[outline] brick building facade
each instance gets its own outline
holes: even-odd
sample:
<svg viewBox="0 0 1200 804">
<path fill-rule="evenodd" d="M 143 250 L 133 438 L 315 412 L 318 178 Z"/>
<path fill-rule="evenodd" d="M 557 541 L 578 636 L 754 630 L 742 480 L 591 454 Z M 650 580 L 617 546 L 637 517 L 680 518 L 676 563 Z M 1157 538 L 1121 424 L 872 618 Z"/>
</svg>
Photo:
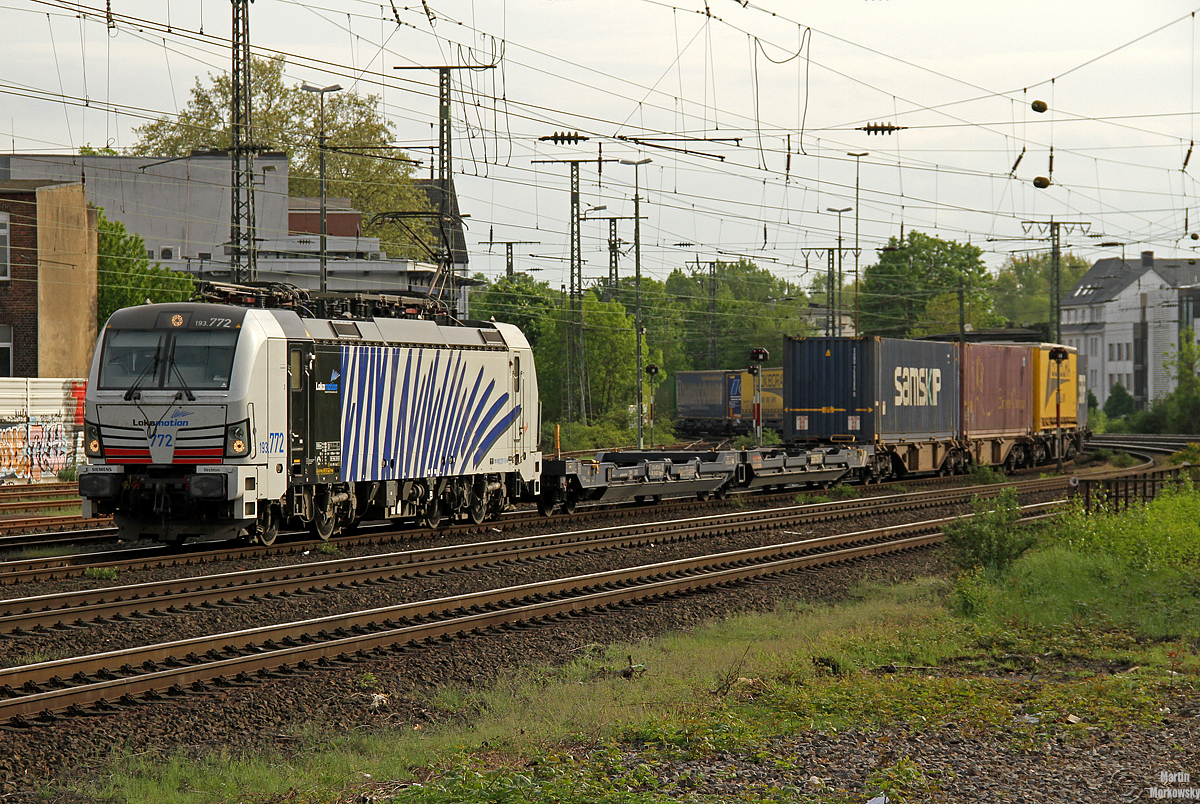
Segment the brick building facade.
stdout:
<svg viewBox="0 0 1200 804">
<path fill-rule="evenodd" d="M 96 337 L 97 259 L 97 214 L 89 209 L 83 185 L 76 183 L 54 183 L 43 180 L 0 180 L 0 376 L 31 377 L 86 377 Z"/>
</svg>

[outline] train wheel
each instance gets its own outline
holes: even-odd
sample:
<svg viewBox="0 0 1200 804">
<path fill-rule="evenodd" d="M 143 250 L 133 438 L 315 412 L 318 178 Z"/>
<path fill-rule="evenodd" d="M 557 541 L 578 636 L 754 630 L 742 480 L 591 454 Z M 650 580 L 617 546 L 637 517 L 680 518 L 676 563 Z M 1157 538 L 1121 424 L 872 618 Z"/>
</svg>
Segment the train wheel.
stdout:
<svg viewBox="0 0 1200 804">
<path fill-rule="evenodd" d="M 572 514 L 576 509 L 577 500 L 574 497 L 568 496 L 563 501 L 563 511 L 567 514 Z"/>
<path fill-rule="evenodd" d="M 471 494 L 471 499 L 467 507 L 467 511 L 470 521 L 476 525 L 482 524 L 485 518 L 487 511 L 487 500 L 485 494 L 480 494 L 473 490 Z"/>
<path fill-rule="evenodd" d="M 275 542 L 278 536 L 280 528 L 280 518 L 271 510 L 267 515 L 268 521 L 265 525 L 260 522 L 257 531 L 257 539 L 258 543 L 264 546 L 270 546 Z"/>
<path fill-rule="evenodd" d="M 329 507 L 318 510 L 313 522 L 313 529 L 316 535 L 323 541 L 328 541 L 332 536 L 336 528 L 337 522 L 337 517 L 331 505 Z"/>
<path fill-rule="evenodd" d="M 420 515 L 419 522 L 423 527 L 431 529 L 436 529 L 442 520 L 439 502 L 435 501 Z"/>
<path fill-rule="evenodd" d="M 555 506 L 555 500 L 544 494 L 540 494 L 537 499 L 537 509 L 540 516 L 547 517 L 551 516 L 554 512 Z"/>
</svg>

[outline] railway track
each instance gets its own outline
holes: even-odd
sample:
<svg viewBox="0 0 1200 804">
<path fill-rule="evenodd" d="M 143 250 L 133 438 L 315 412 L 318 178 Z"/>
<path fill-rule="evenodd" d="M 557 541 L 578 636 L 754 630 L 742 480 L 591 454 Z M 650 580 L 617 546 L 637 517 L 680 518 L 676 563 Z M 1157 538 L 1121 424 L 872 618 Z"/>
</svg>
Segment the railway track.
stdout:
<svg viewBox="0 0 1200 804">
<path fill-rule="evenodd" d="M 982 493 L 974 488 L 912 495 L 898 495 L 832 504 L 807 505 L 720 514 L 688 519 L 615 526 L 301 564 L 12 599 L 0 601 L 0 634 L 21 634 L 44 628 L 67 628 L 98 624 L 117 617 L 164 616 L 199 606 L 242 605 L 273 595 L 310 594 L 355 584 L 392 582 L 405 577 L 561 556 L 577 552 L 615 549 L 703 538 L 718 533 L 755 532 L 903 510 L 916 510 L 967 503 Z M 1025 491 L 1039 491 L 1049 484 L 1026 484 Z"/>
<path fill-rule="evenodd" d="M 19 729 L 68 717 L 87 716 L 168 696 L 206 695 L 223 686 L 245 684 L 266 676 L 308 672 L 327 665 L 404 649 L 435 640 L 456 639 L 499 628 L 519 627 L 733 585 L 814 567 L 927 547 L 941 540 L 941 528 L 957 516 L 596 573 L 274 625 L 0 670 L 0 721 Z M 680 538 L 730 527 L 721 516 L 657 524 L 653 539 Z M 772 524 L 743 521 L 742 525 L 777 528 L 801 513 L 768 512 Z M 1060 503 L 1043 503 L 1026 509 L 1031 516 L 1040 516 Z"/>
<path fill-rule="evenodd" d="M 739 584 L 799 570 L 924 547 L 939 542 L 941 528 L 956 516 L 835 535 L 828 535 L 702 556 L 356 611 L 0 669 L 0 722 L 12 730 L 111 711 L 167 697 L 212 694 L 223 686 L 253 684 L 259 679 L 309 671 L 373 655 L 384 655 L 435 640 L 453 639 L 500 628 L 511 628 Z M 1067 476 L 1013 483 L 902 494 L 718 514 L 475 543 L 14 599 L 0 603 L 0 634 L 6 638 L 170 617 L 190 611 L 223 609 L 355 588 L 370 588 L 415 578 L 534 562 L 548 558 L 650 545 L 660 546 L 720 535 L 762 532 L 787 535 L 814 522 L 851 519 L 886 512 L 963 504 L 979 494 L 995 494 L 1008 485 L 1030 492 L 1056 492 L 1069 486 Z M 1050 516 L 1064 501 L 1058 500 L 1026 506 L 1029 517 Z M 196 555 L 174 557 L 190 563 Z"/>
<path fill-rule="evenodd" d="M 1103 448 L 1134 452 L 1141 451 L 1156 454 L 1172 454 L 1186 448 L 1189 444 L 1200 443 L 1200 435 L 1165 435 L 1143 434 L 1097 434 L 1090 439 L 1089 446 L 1093 448 Z"/>
<path fill-rule="evenodd" d="M 297 534 L 298 540 L 281 539 L 271 546 L 220 543 L 201 549 L 182 549 L 157 545 L 108 551 L 17 559 L 0 562 L 0 587 L 31 581 L 78 576 L 104 569 L 127 571 L 192 566 L 253 557 L 284 556 L 310 551 L 321 544 L 306 534 Z M 580 507 L 572 514 L 561 514 L 547 520 L 532 510 L 508 512 L 499 522 L 448 525 L 436 530 L 416 528 L 398 529 L 388 525 L 366 527 L 353 536 L 337 537 L 331 541 L 337 548 L 387 547 L 419 539 L 454 539 L 537 526 L 588 522 L 600 514 L 608 518 L 637 518 L 734 507 L 742 497 L 734 496 L 732 502 L 704 502 L 689 498 L 666 499 L 655 505 L 622 503 L 615 506 Z M 1000 488 L 1013 487 L 1032 491 L 1067 488 L 1067 478 L 1049 478 L 1037 480 L 952 488 L 931 492 L 908 492 L 801 505 L 816 517 L 828 520 L 845 518 L 877 510 L 881 501 L 912 510 L 969 499 L 978 494 L 995 494 Z M 794 490 L 786 493 L 744 495 L 756 503 L 793 502 L 799 494 Z M 909 484 L 936 487 L 947 479 L 931 478 Z M 744 517 L 757 515 L 762 509 L 744 513 Z M 104 539 L 104 531 L 94 538 Z M 798 508 L 792 504 L 783 510 Z"/>
</svg>

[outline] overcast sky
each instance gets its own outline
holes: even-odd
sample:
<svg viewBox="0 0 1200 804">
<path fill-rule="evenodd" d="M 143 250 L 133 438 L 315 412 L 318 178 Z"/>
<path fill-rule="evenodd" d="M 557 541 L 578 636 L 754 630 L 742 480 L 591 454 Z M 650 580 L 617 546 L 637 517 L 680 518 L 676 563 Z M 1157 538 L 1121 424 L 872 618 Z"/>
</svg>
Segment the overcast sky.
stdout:
<svg viewBox="0 0 1200 804">
<path fill-rule="evenodd" d="M 557 286 L 566 280 L 568 167 L 536 161 L 571 158 L 652 159 L 641 170 L 643 269 L 660 279 L 685 262 L 747 257 L 789 279 L 807 282 L 839 235 L 838 208 L 845 246 L 854 246 L 856 224 L 863 265 L 902 227 L 979 245 L 993 267 L 1010 255 L 1046 248 L 1044 230 L 1025 222 L 1055 219 L 1088 225 L 1069 229 L 1063 245 L 1092 260 L 1103 256 L 1152 250 L 1159 256 L 1193 257 L 1191 232 L 1200 230 L 1194 170 L 1200 167 L 1200 154 L 1183 170 L 1196 127 L 1196 0 L 971 3 L 942 0 L 827 0 L 823 2 L 708 0 L 646 0 L 382 0 L 257 0 L 251 7 L 251 41 L 256 54 L 286 53 L 289 79 L 377 93 L 402 145 L 436 146 L 436 71 L 396 71 L 397 65 L 498 64 L 495 69 L 454 72 L 454 170 L 472 249 L 470 269 L 494 275 L 504 270 L 503 246 L 490 251 L 486 241 L 538 241 L 517 247 L 518 265 Z M 182 110 L 196 76 L 229 69 L 229 0 L 114 0 L 87 4 L 7 0 L 0 12 L 8 40 L 0 69 L 0 149 L 24 153 L 77 151 L 81 145 L 127 147 L 145 119 Z M 600 215 L 633 216 L 634 168 L 614 161 L 581 165 L 582 200 Z M 607 222 L 584 222 L 585 279 L 607 275 Z M 569 129 L 592 137 L 577 146 L 554 146 L 537 138 Z M 875 122 L 905 129 L 875 136 L 857 128 Z M 633 239 L 631 219 L 618 222 L 625 249 Z M 413 151 L 427 174 L 430 151 Z M 1031 184 L 1039 176 L 1053 180 L 1044 191 Z M 632 272 L 632 253 L 620 270 Z"/>
</svg>

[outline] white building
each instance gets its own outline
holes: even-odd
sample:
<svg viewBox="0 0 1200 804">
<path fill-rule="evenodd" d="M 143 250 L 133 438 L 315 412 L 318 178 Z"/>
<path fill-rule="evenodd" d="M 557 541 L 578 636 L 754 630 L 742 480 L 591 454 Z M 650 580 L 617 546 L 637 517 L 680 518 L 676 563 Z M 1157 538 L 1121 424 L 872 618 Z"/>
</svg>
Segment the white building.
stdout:
<svg viewBox="0 0 1200 804">
<path fill-rule="evenodd" d="M 1188 328 L 1200 332 L 1200 265 L 1192 258 L 1155 259 L 1153 252 L 1143 252 L 1138 263 L 1112 257 L 1098 261 L 1062 299 L 1062 335 L 1065 342 L 1087 357 L 1088 385 L 1103 407 L 1112 387 L 1119 384 L 1132 394 L 1140 409 L 1150 401 L 1169 393 L 1176 387 L 1172 370 L 1165 362 L 1177 352 L 1182 331 Z"/>
<path fill-rule="evenodd" d="M 226 152 L 212 150 L 175 158 L 92 155 L 0 155 L 0 179 L 44 179 L 84 183 L 89 202 L 104 209 L 106 218 L 120 222 L 145 241 L 148 258 L 164 266 L 208 281 L 230 281 L 231 159 Z M 289 164 L 284 153 L 266 153 L 254 157 L 254 194 L 258 281 L 284 282 L 311 289 L 319 288 L 319 236 L 311 231 L 312 203 L 297 203 L 288 196 Z M 428 294 L 437 282 L 462 316 L 467 314 L 467 286 L 477 283 L 467 278 L 467 256 L 461 224 L 451 228 L 453 263 L 448 280 L 440 277 L 434 264 L 390 258 L 381 251 L 379 238 L 329 235 L 326 246 L 328 290 L 339 291 Z"/>
</svg>

